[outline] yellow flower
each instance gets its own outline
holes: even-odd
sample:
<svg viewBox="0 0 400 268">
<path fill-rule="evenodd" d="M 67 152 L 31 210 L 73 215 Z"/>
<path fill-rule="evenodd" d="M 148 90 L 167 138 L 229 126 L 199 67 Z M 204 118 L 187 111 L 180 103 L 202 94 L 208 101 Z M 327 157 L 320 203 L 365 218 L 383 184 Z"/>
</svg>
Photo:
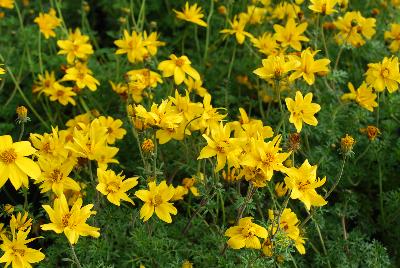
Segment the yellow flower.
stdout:
<svg viewBox="0 0 400 268">
<path fill-rule="evenodd" d="M 0 75 L 5 74 L 5 69 L 1 67 L 2 65 L 1 63 L 0 66 Z M 1 81 L 1 76 L 0 79 Z"/>
<path fill-rule="evenodd" d="M 275 37 L 270 33 L 265 32 L 260 36 L 257 38 L 251 38 L 251 42 L 252 42 L 254 47 L 258 48 L 259 52 L 260 52 L 268 56 L 269 55 L 277 55 L 279 51 L 279 46 L 276 41 Z"/>
<path fill-rule="evenodd" d="M 275 24 L 273 27 L 275 31 L 274 38 L 280 43 L 282 47 L 287 47 L 289 46 L 298 51 L 302 50 L 301 49 L 301 41 L 308 42 L 309 40 L 308 38 L 303 35 L 302 35 L 307 28 L 308 24 L 308 23 L 304 22 L 299 25 L 297 25 L 293 18 L 292 18 L 287 21 L 287 22 L 285 27 L 281 26 L 282 25 Z"/>
<path fill-rule="evenodd" d="M 93 204 L 85 205 L 87 206 L 82 207 L 82 199 L 80 198 L 74 203 L 71 209 L 69 207 L 65 196 L 63 194 L 54 201 L 53 209 L 48 205 L 44 205 L 42 206 L 45 210 L 49 216 L 51 223 L 41 225 L 41 229 L 45 231 L 51 230 L 59 234 L 64 233 L 71 244 L 76 244 L 80 236 L 91 236 L 96 238 L 100 237 L 99 228 L 89 226 L 86 222 L 88 218 L 92 215 L 96 214 L 96 212 L 90 210 L 93 208 Z"/>
<path fill-rule="evenodd" d="M 354 138 L 351 136 L 347 134 L 346 133 L 345 137 L 341 138 L 340 143 L 340 149 L 343 154 L 347 155 L 352 153 L 352 150 L 356 142 Z"/>
<path fill-rule="evenodd" d="M 341 100 L 345 101 L 348 100 L 353 100 L 357 102 L 360 106 L 372 112 L 374 107 L 378 107 L 378 103 L 374 100 L 377 98 L 377 94 L 373 92 L 372 88 L 370 87 L 364 82 L 361 85 L 356 91 L 352 83 L 350 82 L 349 81 L 348 86 L 350 93 L 342 94 Z"/>
<path fill-rule="evenodd" d="M 52 133 L 44 133 L 43 135 L 32 133 L 30 135 L 30 139 L 34 147 L 38 150 L 36 153 L 40 158 L 44 157 L 53 160 L 60 159 L 65 160 L 69 155 L 69 151 L 63 147 L 67 141 L 67 131 L 58 131 L 57 127 L 52 129 Z"/>
<path fill-rule="evenodd" d="M 64 40 L 58 40 L 57 45 L 62 49 L 57 54 L 67 54 L 67 62 L 70 64 L 74 63 L 75 58 L 83 60 L 87 60 L 88 55 L 94 54 L 92 46 L 88 43 L 89 37 L 85 35 L 82 35 L 79 28 L 74 31 L 69 33 L 68 39 Z"/>
<path fill-rule="evenodd" d="M 142 62 L 143 60 L 148 54 L 143 38 L 141 34 L 135 31 L 134 30 L 130 36 L 129 32 L 126 30 L 124 30 L 124 35 L 123 39 L 118 40 L 114 41 L 114 43 L 118 48 L 116 52 L 116 54 L 127 54 L 129 62 L 134 63 L 138 62 Z"/>
<path fill-rule="evenodd" d="M 284 75 L 298 67 L 301 63 L 291 57 L 287 57 L 283 55 L 279 55 L 275 56 L 270 54 L 267 58 L 262 60 L 262 67 L 255 70 L 252 72 L 260 77 L 265 80 L 276 79 L 282 79 Z"/>
<path fill-rule="evenodd" d="M 361 133 L 365 133 L 370 141 L 372 141 L 376 139 L 381 133 L 379 129 L 380 128 L 378 128 L 374 126 L 368 126 L 365 128 L 361 128 L 360 131 Z"/>
<path fill-rule="evenodd" d="M 13 205 L 9 204 L 5 204 L 4 207 L 4 212 L 5 212 L 10 215 L 11 214 L 14 212 L 14 208 L 15 208 Z"/>
<path fill-rule="evenodd" d="M 262 139 L 252 139 L 251 144 L 251 149 L 249 153 L 242 159 L 241 165 L 251 168 L 255 171 L 250 174 L 245 174 L 246 180 L 252 181 L 256 187 L 264 187 L 266 181 L 270 181 L 273 175 L 274 171 L 281 171 L 284 167 L 282 163 L 289 157 L 290 153 L 279 153 L 283 149 L 279 147 L 281 139 L 281 135 L 276 135 L 272 141 L 266 142 Z"/>
<path fill-rule="evenodd" d="M 55 82 L 52 87 L 43 91 L 46 95 L 48 95 L 51 101 L 57 101 L 61 104 L 65 106 L 69 103 L 73 104 L 71 105 L 76 105 L 76 101 L 72 98 L 77 95 L 74 91 L 72 87 L 66 87 L 62 85 L 57 82 Z"/>
<path fill-rule="evenodd" d="M 205 16 L 202 13 L 202 8 L 197 6 L 197 3 L 195 3 L 191 6 L 190 7 L 188 2 L 186 2 L 185 7 L 182 11 L 182 12 L 174 10 L 172 10 L 176 13 L 176 17 L 179 19 L 194 23 L 201 26 L 206 27 L 208 26 L 206 22 L 201 19 Z"/>
<path fill-rule="evenodd" d="M 247 7 L 247 12 L 245 13 L 241 13 L 240 12 L 239 17 L 248 23 L 253 25 L 254 24 L 260 24 L 262 23 L 264 18 L 267 11 L 267 9 L 254 6 L 255 5 L 250 5 L 248 6 Z"/>
<path fill-rule="evenodd" d="M 295 4 L 289 3 L 286 1 L 282 1 L 284 2 L 280 2 L 274 9 L 271 17 L 280 20 L 285 20 L 286 16 L 288 18 L 286 19 L 294 18 L 298 18 L 298 14 L 299 14 L 301 10 L 299 6 Z"/>
<path fill-rule="evenodd" d="M 384 57 L 383 61 L 379 63 L 369 63 L 367 72 L 365 73 L 366 77 L 366 82 L 370 85 L 377 91 L 382 92 L 386 87 L 390 94 L 397 90 L 398 90 L 398 84 L 400 83 L 399 62 L 397 57 L 392 57 L 390 58 Z"/>
<path fill-rule="evenodd" d="M 175 215 L 177 214 L 177 210 L 170 201 L 174 195 L 175 191 L 173 185 L 167 186 L 165 179 L 158 186 L 155 181 L 147 183 L 149 190 L 140 190 L 136 191 L 135 195 L 141 200 L 145 202 L 140 211 L 140 217 L 143 221 L 147 221 L 153 214 L 155 212 L 158 218 L 165 222 L 169 223 L 173 222 L 170 214 Z"/>
<path fill-rule="evenodd" d="M 289 122 L 294 124 L 296 129 L 298 133 L 301 131 L 303 122 L 310 125 L 315 126 L 319 123 L 318 122 L 314 115 L 321 109 L 320 105 L 312 102 L 313 93 L 307 93 L 304 97 L 300 91 L 296 91 L 295 100 L 288 98 L 285 99 L 286 105 L 288 109 L 291 114 L 289 118 Z"/>
<path fill-rule="evenodd" d="M 0 263 L 5 263 L 5 267 L 7 267 L 11 264 L 13 268 L 33 267 L 30 265 L 33 263 L 37 263 L 43 260 L 45 256 L 41 251 L 31 248 L 25 245 L 35 240 L 40 237 L 26 239 L 30 231 L 30 227 L 28 230 L 24 231 L 21 230 L 16 233 L 12 232 L 12 239 L 10 240 L 6 235 L 2 234 L 0 238 L 4 241 L 0 246 L 0 250 L 4 251 L 4 255 L 0 259 Z"/>
<path fill-rule="evenodd" d="M 299 168 L 288 168 L 284 171 L 287 175 L 284 180 L 286 185 L 291 191 L 290 198 L 294 199 L 298 199 L 303 202 L 308 211 L 311 206 L 323 206 L 327 203 L 322 196 L 318 195 L 315 189 L 323 185 L 326 181 L 326 176 L 321 180 L 316 178 L 317 165 L 311 166 L 307 159 Z"/>
<path fill-rule="evenodd" d="M 299 221 L 296 214 L 289 208 L 285 208 L 282 213 L 281 217 L 278 219 L 280 220 L 279 224 L 279 229 L 284 231 L 283 232 L 291 239 L 292 239 L 295 244 L 296 249 L 298 250 L 300 254 L 305 254 L 304 239 L 300 235 L 300 230 L 298 226 Z M 269 216 L 270 220 L 274 221 L 274 215 L 272 210 L 269 210 Z M 278 227 L 274 227 L 272 231 L 272 233 L 276 233 L 278 228 Z M 278 225 L 277 221 L 275 226 L 277 226 Z"/>
<path fill-rule="evenodd" d="M 144 44 L 149 54 L 153 56 L 157 54 L 158 47 L 161 46 L 165 46 L 165 42 L 159 41 L 158 40 L 158 34 L 157 32 L 153 32 L 148 35 L 146 31 L 144 31 L 143 34 L 143 38 Z"/>
<path fill-rule="evenodd" d="M 54 31 L 54 29 L 60 25 L 61 24 L 61 20 L 60 19 L 56 17 L 56 11 L 52 8 L 51 8 L 48 13 L 39 13 L 39 16 L 34 19 L 34 22 L 38 24 L 39 27 L 41 32 L 45 37 L 47 39 L 50 37 L 55 37 L 56 35 Z"/>
<path fill-rule="evenodd" d="M 196 80 L 200 80 L 200 76 L 198 72 L 192 67 L 191 68 L 191 63 L 187 56 L 182 56 L 178 58 L 176 55 L 173 54 L 169 56 L 170 60 L 166 60 L 161 62 L 158 66 L 158 70 L 162 71 L 163 78 L 164 77 L 169 77 L 174 76 L 174 81 L 176 85 L 180 85 L 185 79 L 185 74 L 187 74 L 191 77 Z"/>
<path fill-rule="evenodd" d="M 14 7 L 14 0 L 0 0 L 0 7 L 2 8 L 13 9 Z"/>
<path fill-rule="evenodd" d="M 119 119 L 114 119 L 110 116 L 107 117 L 101 116 L 98 118 L 100 125 L 100 126 L 105 127 L 107 130 L 106 137 L 107 135 L 107 143 L 110 144 L 114 144 L 117 139 L 119 140 L 123 138 L 126 134 L 126 130 L 122 128 L 122 126 L 123 122 Z"/>
<path fill-rule="evenodd" d="M 336 0 L 310 0 L 311 4 L 310 6 L 309 4 L 309 9 L 317 13 L 321 13 L 323 15 L 329 15 L 335 12 L 337 12 L 334 8 L 338 1 Z"/>
<path fill-rule="evenodd" d="M 38 75 L 38 79 L 33 87 L 32 92 L 35 93 L 39 93 L 39 95 L 45 92 L 52 92 L 55 90 L 53 89 L 55 84 L 58 83 L 55 78 L 55 75 L 53 71 L 50 73 L 47 71 L 45 71 L 44 75 L 40 74 Z"/>
<path fill-rule="evenodd" d="M 126 179 L 122 172 L 117 175 L 114 171 L 110 170 L 105 170 L 98 167 L 97 174 L 99 183 L 96 187 L 97 190 L 104 195 L 106 195 L 108 200 L 115 205 L 120 206 L 120 201 L 123 200 L 129 202 L 134 206 L 134 202 L 129 197 L 126 192 L 134 187 L 138 184 L 138 177 L 134 177 Z"/>
<path fill-rule="evenodd" d="M 186 260 L 182 263 L 182 268 L 193 268 L 193 265 L 190 261 Z"/>
<path fill-rule="evenodd" d="M 391 24 L 391 28 L 390 31 L 385 31 L 384 36 L 385 40 L 387 40 L 391 41 L 390 45 L 389 47 L 391 52 L 394 53 L 398 52 L 400 49 L 400 24 L 393 23 L 395 24 Z"/>
<path fill-rule="evenodd" d="M 249 33 L 244 30 L 244 29 L 246 25 L 247 21 L 242 18 L 244 17 L 240 17 L 239 19 L 235 16 L 232 22 L 230 21 L 229 21 L 231 28 L 232 29 L 224 29 L 219 32 L 227 35 L 235 35 L 236 39 L 239 44 L 243 44 L 246 36 L 250 38 L 254 37 Z"/>
<path fill-rule="evenodd" d="M 239 160 L 238 158 L 241 151 L 240 147 L 237 144 L 237 138 L 230 138 L 231 129 L 227 123 L 225 126 L 221 122 L 219 126 L 215 128 L 211 128 L 211 137 L 203 133 L 203 138 L 207 140 L 207 145 L 202 149 L 198 158 L 196 159 L 202 159 L 209 158 L 215 156 L 217 157 L 217 164 L 215 168 L 215 172 L 220 171 L 225 165 L 228 161 L 228 169 L 232 166 L 239 167 Z"/>
<path fill-rule="evenodd" d="M 15 234 L 15 230 L 20 231 L 25 231 L 32 226 L 32 223 L 33 219 L 29 217 L 29 216 L 28 212 L 24 212 L 23 216 L 19 211 L 16 218 L 14 214 L 10 220 L 10 228 L 13 234 L 14 232 Z"/>
<path fill-rule="evenodd" d="M 183 81 L 187 87 L 187 91 L 188 89 L 189 93 L 193 91 L 198 95 L 201 97 L 203 97 L 208 93 L 207 89 L 203 87 L 203 84 L 202 80 L 195 80 L 190 77 L 189 77 Z"/>
<path fill-rule="evenodd" d="M 292 81 L 300 77 L 301 77 L 306 81 L 308 85 L 313 85 L 315 81 L 315 73 L 327 73 L 329 70 L 328 66 L 331 60 L 327 59 L 323 59 L 315 60 L 314 59 L 315 54 L 319 51 L 311 52 L 310 48 L 305 49 L 307 50 L 302 51 L 300 61 L 301 65 L 296 68 L 289 78 Z"/>
<path fill-rule="evenodd" d="M 41 176 L 37 179 L 35 183 L 41 183 L 40 188 L 42 193 L 50 191 L 54 192 L 58 196 L 62 195 L 66 190 L 80 191 L 80 186 L 76 181 L 69 177 L 69 175 L 73 169 L 75 164 L 74 160 L 67 159 L 63 160 L 57 159 L 50 159 L 43 157 L 39 157 L 39 164 L 42 170 Z"/>
<path fill-rule="evenodd" d="M 174 189 L 174 194 L 170 201 L 172 201 L 174 202 L 179 200 L 183 200 L 184 196 L 184 195 L 188 194 L 189 190 L 183 186 L 179 185 L 175 188 Z"/>
<path fill-rule="evenodd" d="M 77 62 L 74 66 L 70 67 L 66 70 L 66 74 L 64 75 L 63 80 L 68 81 L 75 81 L 76 84 L 79 89 L 83 89 L 83 88 L 87 87 L 92 91 L 96 91 L 97 89 L 97 85 L 100 85 L 99 81 L 92 76 L 92 72 L 87 66 L 85 63 Z"/>
<path fill-rule="evenodd" d="M 200 195 L 198 191 L 197 187 L 195 187 L 196 179 L 194 178 L 184 178 L 182 182 L 182 185 L 187 189 L 191 191 L 193 195 L 197 197 L 198 196 Z"/>
<path fill-rule="evenodd" d="M 8 178 L 17 191 L 22 185 L 26 188 L 29 188 L 28 176 L 34 179 L 38 178 L 40 176 L 41 172 L 39 167 L 34 161 L 27 157 L 35 153 L 36 151 L 31 145 L 29 141 L 22 141 L 13 143 L 12 137 L 8 135 L 0 136 L 0 188 L 4 185 Z"/>
<path fill-rule="evenodd" d="M 240 219 L 238 225 L 230 228 L 226 230 L 225 235 L 231 238 L 227 242 L 231 248 L 235 249 L 239 249 L 244 247 L 247 248 L 261 249 L 261 244 L 258 238 L 264 238 L 264 239 L 268 237 L 268 231 L 263 227 L 252 222 L 252 217 L 247 217 Z"/>
<path fill-rule="evenodd" d="M 275 192 L 278 197 L 280 197 L 284 196 L 287 192 L 288 189 L 287 189 L 286 185 L 282 182 L 278 182 L 277 184 L 276 182 L 275 188 Z"/>
</svg>

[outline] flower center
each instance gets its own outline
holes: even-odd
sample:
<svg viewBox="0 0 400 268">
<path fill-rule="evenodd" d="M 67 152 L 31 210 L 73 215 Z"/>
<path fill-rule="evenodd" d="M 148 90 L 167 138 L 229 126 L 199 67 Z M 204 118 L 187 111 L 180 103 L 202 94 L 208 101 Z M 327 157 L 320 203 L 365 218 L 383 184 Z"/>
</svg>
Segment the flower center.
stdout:
<svg viewBox="0 0 400 268">
<path fill-rule="evenodd" d="M 110 182 L 107 186 L 107 191 L 110 193 L 114 193 L 119 191 L 120 187 L 118 183 L 116 182 Z"/>
<path fill-rule="evenodd" d="M 10 148 L 10 149 L 3 151 L 0 155 L 0 161 L 8 165 L 14 163 L 17 158 L 17 154 L 13 148 Z"/>
<path fill-rule="evenodd" d="M 54 169 L 50 176 L 50 178 L 52 181 L 53 182 L 60 182 L 63 178 L 63 173 L 58 169 Z"/>
<path fill-rule="evenodd" d="M 62 218 L 61 222 L 62 222 L 63 227 L 67 227 L 69 224 L 69 220 L 71 216 L 71 213 L 69 213 L 65 214 Z"/>
<path fill-rule="evenodd" d="M 265 158 L 262 162 L 265 166 L 270 167 L 275 160 L 275 156 L 271 153 L 270 154 L 269 152 L 265 154 Z"/>
<path fill-rule="evenodd" d="M 60 90 L 58 90 L 56 94 L 58 97 L 64 96 L 64 91 Z"/>
<path fill-rule="evenodd" d="M 381 75 L 385 78 L 387 78 L 389 76 L 390 72 L 388 68 L 383 68 L 381 72 Z"/>
<path fill-rule="evenodd" d="M 14 247 L 12 249 L 15 255 L 19 254 L 21 257 L 24 257 L 25 253 L 25 250 L 23 249 L 18 249 Z"/>
<path fill-rule="evenodd" d="M 153 203 L 153 207 L 154 206 L 156 207 L 163 203 L 163 201 L 160 195 L 158 194 L 157 193 L 154 197 Z"/>
<path fill-rule="evenodd" d="M 179 58 L 179 60 L 178 58 L 175 62 L 176 66 L 181 67 L 185 64 L 185 61 L 184 60 Z"/>
</svg>

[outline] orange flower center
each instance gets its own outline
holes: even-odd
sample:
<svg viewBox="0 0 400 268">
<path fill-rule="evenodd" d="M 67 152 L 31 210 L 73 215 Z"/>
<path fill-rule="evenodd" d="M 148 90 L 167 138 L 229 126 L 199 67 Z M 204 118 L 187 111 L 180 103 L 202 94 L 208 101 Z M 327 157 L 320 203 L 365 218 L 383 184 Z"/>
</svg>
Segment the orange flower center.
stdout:
<svg viewBox="0 0 400 268">
<path fill-rule="evenodd" d="M 110 182 L 107 186 L 107 191 L 110 193 L 114 193 L 119 191 L 120 187 L 118 183 L 116 182 Z"/>
<path fill-rule="evenodd" d="M 157 193 L 154 197 L 153 202 L 153 206 L 157 207 L 158 206 L 163 203 L 163 201 L 160 195 L 158 194 Z"/>
<path fill-rule="evenodd" d="M 58 169 L 54 169 L 52 173 L 50 174 L 50 178 L 52 181 L 53 182 L 60 182 L 63 178 L 63 173 Z"/>
<path fill-rule="evenodd" d="M 383 68 L 381 72 L 382 77 L 387 78 L 389 76 L 390 72 L 388 68 Z"/>
<path fill-rule="evenodd" d="M 14 255 L 21 255 L 19 256 L 24 257 L 25 253 L 25 250 L 24 249 L 20 249 L 13 247 L 12 248 L 13 253 L 14 251 Z"/>
<path fill-rule="evenodd" d="M 14 149 L 15 148 L 10 148 L 10 149 L 3 151 L 0 155 L 0 161 L 8 165 L 14 163 L 17 158 L 17 154 Z"/>
<path fill-rule="evenodd" d="M 270 167 L 273 163 L 275 160 L 275 156 L 271 153 L 269 152 L 265 154 L 265 158 L 262 162 L 265 166 Z"/>
<path fill-rule="evenodd" d="M 56 93 L 57 96 L 59 97 L 64 96 L 64 91 L 60 90 L 59 89 Z"/>
<path fill-rule="evenodd" d="M 71 216 L 71 213 L 69 213 L 65 214 L 62 218 L 61 222 L 62 222 L 63 227 L 67 227 L 69 224 L 69 220 Z"/>
<path fill-rule="evenodd" d="M 185 64 L 185 60 L 184 59 L 180 59 L 180 58 L 176 60 L 175 63 L 177 67 L 181 67 Z"/>
</svg>

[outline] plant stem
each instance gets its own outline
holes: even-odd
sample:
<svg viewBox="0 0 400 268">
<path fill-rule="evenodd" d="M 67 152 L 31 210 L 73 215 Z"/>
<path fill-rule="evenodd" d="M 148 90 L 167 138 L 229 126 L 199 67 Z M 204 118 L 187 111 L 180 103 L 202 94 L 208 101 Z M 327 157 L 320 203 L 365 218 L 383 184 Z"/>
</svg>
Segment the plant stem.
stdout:
<svg viewBox="0 0 400 268">
<path fill-rule="evenodd" d="M 75 252 L 74 246 L 68 241 L 71 249 L 73 260 L 74 258 L 74 261 L 78 268 L 82 268 L 82 267 L 77 256 Z"/>
<path fill-rule="evenodd" d="M 210 34 L 210 24 L 211 18 L 213 14 L 214 4 L 214 0 L 210 0 L 210 9 L 209 14 L 207 18 L 207 24 L 208 24 L 206 32 L 205 51 L 204 49 L 203 63 L 205 63 L 207 59 L 208 55 L 209 40 Z"/>
<path fill-rule="evenodd" d="M 22 121 L 21 124 L 21 129 L 20 134 L 18 140 L 19 141 L 21 141 L 22 138 L 24 133 L 25 127 L 25 125 Z"/>
</svg>

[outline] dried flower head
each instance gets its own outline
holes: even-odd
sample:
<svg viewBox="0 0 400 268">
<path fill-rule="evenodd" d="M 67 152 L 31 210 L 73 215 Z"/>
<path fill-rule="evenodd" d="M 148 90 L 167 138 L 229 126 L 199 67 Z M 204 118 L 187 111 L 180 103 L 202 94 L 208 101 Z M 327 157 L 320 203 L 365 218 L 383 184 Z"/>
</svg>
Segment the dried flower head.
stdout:
<svg viewBox="0 0 400 268">
<path fill-rule="evenodd" d="M 18 116 L 17 121 L 19 124 L 28 122 L 29 120 L 30 122 L 30 118 L 27 116 L 28 112 L 27 108 L 24 106 L 19 106 L 19 108 L 18 106 L 16 110 L 17 116 Z"/>
<path fill-rule="evenodd" d="M 340 149 L 343 154 L 347 156 L 350 154 L 354 153 L 353 152 L 352 150 L 356 141 L 355 140 L 353 137 L 347 134 L 346 135 L 346 136 L 342 138 L 341 139 L 341 145 Z"/>
<path fill-rule="evenodd" d="M 360 131 L 361 133 L 366 134 L 369 140 L 372 141 L 376 139 L 381 133 L 379 129 L 380 128 L 378 128 L 374 126 L 368 126 L 365 128 L 361 128 Z"/>
<path fill-rule="evenodd" d="M 152 140 L 151 139 L 147 139 L 145 140 L 144 140 L 141 146 L 141 148 L 145 153 L 149 153 L 153 152 L 154 148 L 154 144 Z"/>
</svg>

